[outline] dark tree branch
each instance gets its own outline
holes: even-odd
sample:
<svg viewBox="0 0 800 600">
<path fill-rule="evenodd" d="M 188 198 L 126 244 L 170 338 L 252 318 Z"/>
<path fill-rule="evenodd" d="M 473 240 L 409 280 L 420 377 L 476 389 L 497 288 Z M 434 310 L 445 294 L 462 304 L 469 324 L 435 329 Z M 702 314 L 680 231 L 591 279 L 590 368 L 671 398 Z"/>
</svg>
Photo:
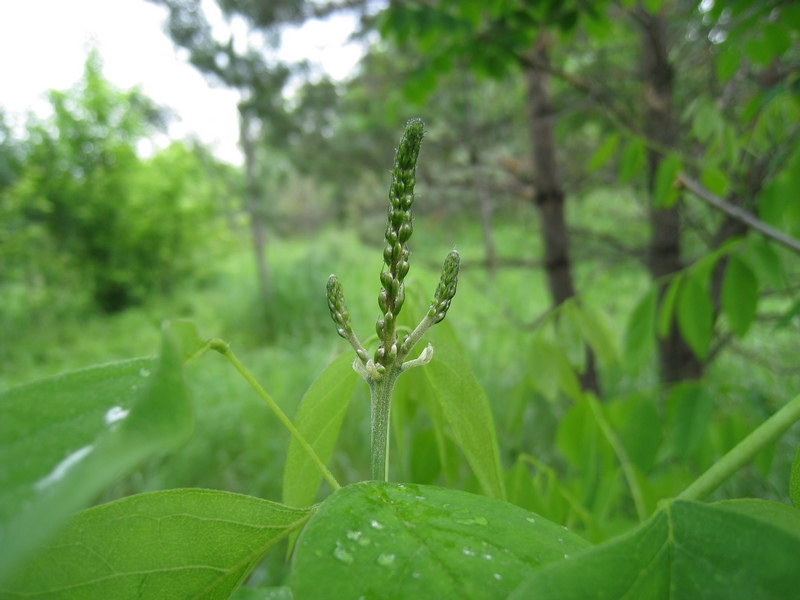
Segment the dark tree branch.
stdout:
<svg viewBox="0 0 800 600">
<path fill-rule="evenodd" d="M 752 214 L 732 204 L 713 194 L 700 184 L 681 172 L 676 179 L 678 183 L 709 204 L 750 228 L 800 254 L 800 241 L 799 241 L 768 225 Z"/>
</svg>

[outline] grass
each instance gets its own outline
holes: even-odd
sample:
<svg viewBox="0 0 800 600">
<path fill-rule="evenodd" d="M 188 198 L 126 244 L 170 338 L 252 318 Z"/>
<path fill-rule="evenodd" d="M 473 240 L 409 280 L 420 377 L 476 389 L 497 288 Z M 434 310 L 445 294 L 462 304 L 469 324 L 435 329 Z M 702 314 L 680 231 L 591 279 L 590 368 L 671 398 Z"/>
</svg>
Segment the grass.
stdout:
<svg viewBox="0 0 800 600">
<path fill-rule="evenodd" d="M 202 336 L 225 338 L 285 411 L 293 415 L 306 388 L 335 355 L 351 350 L 335 333 L 325 303 L 325 281 L 334 272 L 343 284 L 354 327 L 363 340 L 372 334 L 377 313 L 381 245 L 360 242 L 357 232 L 330 229 L 309 236 L 272 240 L 268 250 L 273 282 L 273 301 L 266 305 L 258 298 L 251 250 L 246 244 L 226 249 L 223 259 L 207 266 L 201 280 L 190 282 L 169 296 L 113 316 L 101 316 L 64 297 L 54 310 L 44 304 L 29 311 L 21 302 L 13 315 L 8 306 L 0 317 L 3 339 L 14 341 L 4 349 L 0 389 L 65 370 L 153 353 L 158 348 L 158 325 L 163 318 L 188 318 L 196 324 Z M 469 220 L 441 223 L 432 218 L 417 219 L 407 291 L 424 305 L 429 301 L 438 280 L 439 263 L 455 245 L 463 257 L 458 293 L 444 323 L 455 331 L 468 360 L 492 402 L 505 466 L 510 467 L 520 450 L 532 453 L 544 463 L 560 469 L 565 465 L 555 445 L 555 431 L 570 402 L 549 403 L 533 390 L 528 373 L 533 323 L 550 305 L 542 270 L 502 268 L 492 277 L 478 264 L 483 259 L 481 234 L 477 224 Z M 188 368 L 187 378 L 195 396 L 197 408 L 196 434 L 182 451 L 149 465 L 108 492 L 107 499 L 142 491 L 183 486 L 219 488 L 278 500 L 288 436 L 248 387 L 221 357 L 209 354 Z M 715 400 L 718 437 L 730 429 L 724 415 L 739 415 L 746 429 L 800 390 L 800 373 L 774 374 L 768 366 L 797 354 L 796 329 L 774 330 L 771 324 L 757 324 L 742 343 L 747 353 L 723 352 L 710 368 L 706 382 Z M 647 287 L 647 278 L 637 259 L 586 259 L 577 264 L 576 278 L 589 303 L 605 310 L 618 344 L 631 309 Z M 345 484 L 367 476 L 369 436 L 367 402 L 353 402 L 331 468 Z M 535 259 L 539 236 L 534 214 L 526 209 L 519 215 L 497 216 L 494 233 L 499 257 Z M 610 399 L 636 392 L 656 397 L 653 357 L 634 373 L 620 365 L 604 366 L 603 379 Z M 800 434 L 796 429 L 779 447 L 774 463 L 767 461 L 761 476 L 732 483 L 771 497 L 786 497 L 785 490 L 778 489 Z M 396 454 L 403 475 L 429 476 L 416 448 L 430 443 L 430 421 L 419 410 L 412 415 L 403 454 Z M 596 220 L 605 197 L 591 197 L 573 219 Z M 469 472 L 463 467 L 433 481 L 469 488 Z M 622 217 L 635 217 L 636 208 L 613 196 Z"/>
</svg>

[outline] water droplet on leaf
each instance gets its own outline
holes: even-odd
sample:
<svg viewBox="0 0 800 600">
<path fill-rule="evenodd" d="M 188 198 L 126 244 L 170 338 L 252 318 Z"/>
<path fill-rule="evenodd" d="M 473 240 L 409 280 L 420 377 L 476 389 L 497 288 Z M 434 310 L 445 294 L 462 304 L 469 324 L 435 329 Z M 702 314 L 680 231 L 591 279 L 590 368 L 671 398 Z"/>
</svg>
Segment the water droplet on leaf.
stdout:
<svg viewBox="0 0 800 600">
<path fill-rule="evenodd" d="M 395 554 L 389 553 L 381 553 L 377 559 L 377 563 L 382 566 L 389 566 L 394 563 L 396 558 Z"/>
<path fill-rule="evenodd" d="M 346 564 L 351 564 L 354 562 L 354 558 L 352 554 L 345 549 L 344 547 L 337 543 L 337 545 L 333 552 L 333 556 L 338 560 Z"/>
</svg>

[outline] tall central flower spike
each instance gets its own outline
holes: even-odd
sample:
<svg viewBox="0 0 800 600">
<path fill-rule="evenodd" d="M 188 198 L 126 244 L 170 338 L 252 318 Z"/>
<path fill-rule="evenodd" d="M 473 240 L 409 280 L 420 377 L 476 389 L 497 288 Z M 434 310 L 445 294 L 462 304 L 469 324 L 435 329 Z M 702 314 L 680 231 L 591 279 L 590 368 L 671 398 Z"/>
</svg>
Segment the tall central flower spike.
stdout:
<svg viewBox="0 0 800 600">
<path fill-rule="evenodd" d="M 433 355 L 433 347 L 428 345 L 417 359 L 405 360 L 427 330 L 444 319 L 456 292 L 459 263 L 459 254 L 453 250 L 445 259 L 440 280 L 427 314 L 415 329 L 398 341 L 396 321 L 405 300 L 404 280 L 410 268 L 408 242 L 413 232 L 412 206 L 414 201 L 415 174 L 421 143 L 425 133 L 423 121 L 416 119 L 408 121 L 395 158 L 391 181 L 383 257 L 384 265 L 380 275 L 381 289 L 377 300 L 382 314 L 376 322 L 378 346 L 372 359 L 352 330 L 349 313 L 345 305 L 343 289 L 335 275 L 331 275 L 327 284 L 327 301 L 331 315 L 337 327 L 337 333 L 351 344 L 356 354 L 353 367 L 369 385 L 371 396 L 371 421 L 372 479 L 388 480 L 389 419 L 392 390 L 398 376 L 410 368 L 428 363 Z"/>
</svg>

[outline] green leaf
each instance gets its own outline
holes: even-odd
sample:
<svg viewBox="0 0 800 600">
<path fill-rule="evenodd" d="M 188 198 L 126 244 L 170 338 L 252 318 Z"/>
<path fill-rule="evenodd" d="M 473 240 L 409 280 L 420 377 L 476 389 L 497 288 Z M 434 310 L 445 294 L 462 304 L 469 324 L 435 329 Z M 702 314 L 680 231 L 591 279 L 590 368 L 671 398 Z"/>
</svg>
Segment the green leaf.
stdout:
<svg viewBox="0 0 800 600">
<path fill-rule="evenodd" d="M 758 292 L 758 281 L 752 270 L 745 261 L 736 255 L 731 255 L 728 260 L 722 284 L 721 297 L 721 307 L 728 320 L 732 330 L 740 337 L 744 336 L 754 320 L 759 297 Z"/>
<path fill-rule="evenodd" d="M 485 393 L 476 379 L 469 366 L 457 352 L 445 344 L 438 344 L 435 348 L 433 360 L 423 369 L 456 441 L 463 452 L 482 488 L 488 496 L 500 499 L 506 498 L 495 428 L 490 406 Z"/>
<path fill-rule="evenodd" d="M 792 502 L 796 508 L 800 508 L 800 447 L 799 445 L 794 457 L 791 468 L 790 483 L 790 497 Z"/>
<path fill-rule="evenodd" d="M 574 403 L 560 419 L 556 435 L 556 447 L 571 465 L 586 475 L 589 469 L 582 469 L 586 464 L 595 462 L 599 433 L 596 421 L 593 417 L 587 400 L 583 399 L 579 402 Z"/>
<path fill-rule="evenodd" d="M 775 329 L 783 328 L 789 325 L 800 313 L 800 299 L 798 299 L 781 317 L 777 322 L 775 326 Z"/>
<path fill-rule="evenodd" d="M 419 598 L 456 598 L 468 600 L 503 598 L 526 576 L 545 564 L 573 556 L 590 545 L 582 538 L 539 516 L 507 503 L 463 492 L 428 486 L 371 482 L 364 482 L 343 488 L 325 500 L 299 536 L 293 561 L 291 584 L 296 600 L 327 598 L 380 598 L 384 600 Z"/>
<path fill-rule="evenodd" d="M 0 555 L 0 580 L 4 579 L 35 547 L 45 542 L 72 513 L 91 504 L 103 489 L 151 457 L 165 453 L 187 440 L 192 430 L 191 408 L 182 373 L 182 360 L 168 328 L 164 327 L 161 356 L 156 360 L 139 359 L 76 371 L 9 390 L 0 396 L 0 465 L 0 527 L 3 532 L 3 551 Z"/>
<path fill-rule="evenodd" d="M 703 360 L 707 356 L 711 340 L 713 327 L 713 307 L 708 292 L 696 276 L 689 276 L 683 281 L 677 301 L 677 320 L 680 333 L 698 359 Z"/>
<path fill-rule="evenodd" d="M 619 170 L 619 177 L 622 183 L 628 183 L 637 175 L 641 173 L 645 160 L 646 155 L 644 143 L 638 138 L 633 138 L 625 147 L 621 155 Z"/>
<path fill-rule="evenodd" d="M 664 0 L 643 0 L 644 9 L 651 13 L 656 13 L 660 10 Z"/>
<path fill-rule="evenodd" d="M 678 191 L 674 184 L 678 173 L 681 167 L 681 162 L 679 157 L 675 154 L 671 153 L 661 160 L 657 169 L 653 186 L 653 202 L 655 207 L 660 208 L 671 208 L 674 204 L 678 197 Z"/>
<path fill-rule="evenodd" d="M 781 599 L 794 597 L 800 587 L 800 571 L 797 567 L 797 550 L 800 544 L 800 513 L 784 505 L 759 501 L 748 502 L 769 505 L 751 509 L 740 505 L 738 510 L 725 505 L 712 505 L 683 501 L 673 501 L 632 532 L 590 549 L 569 560 L 552 563 L 535 573 L 509 596 L 510 600 L 535 599 L 582 600 L 589 597 L 598 600 L 645 598 L 649 600 L 738 598 Z"/>
<path fill-rule="evenodd" d="M 254 588 L 242 586 L 236 589 L 230 600 L 292 600 L 292 594 L 291 590 L 288 586 L 272 587 L 262 587 Z"/>
<path fill-rule="evenodd" d="M 322 461 L 326 464 L 331 455 L 358 378 L 352 367 L 353 355 L 349 352 L 340 356 L 330 364 L 314 382 L 303 397 L 294 424 Z M 292 506 L 307 506 L 314 502 L 322 477 L 317 467 L 293 436 L 289 444 L 283 479 L 283 503 Z"/>
<path fill-rule="evenodd" d="M 720 197 L 724 197 L 729 189 L 730 182 L 726 174 L 721 170 L 715 167 L 711 167 L 704 169 L 701 175 L 701 183 L 712 193 Z"/>
<path fill-rule="evenodd" d="M 292 508 L 262 499 L 221 491 L 186 489 L 155 492 L 134 496 L 89 509 L 73 517 L 53 542 L 37 554 L 0 594 L 0 599 L 21 596 L 53 599 L 140 598 L 227 598 L 267 550 L 305 522 L 314 510 Z"/>
<path fill-rule="evenodd" d="M 753 265 L 761 283 L 764 286 L 769 286 L 776 290 L 783 290 L 786 285 L 786 274 L 782 260 L 780 256 L 776 251 L 771 243 L 759 236 L 748 239 L 745 256 L 748 262 Z"/>
<path fill-rule="evenodd" d="M 647 473 L 655 464 L 663 433 L 662 420 L 651 396 L 645 395 L 635 395 L 628 398 L 616 400 L 604 404 L 610 422 L 623 444 L 632 463 L 643 473 Z"/>
<path fill-rule="evenodd" d="M 173 320 L 169 322 L 171 334 L 179 353 L 185 361 L 196 356 L 201 351 L 206 347 L 206 342 L 200 338 L 196 328 L 192 322 L 184 320 Z"/>
<path fill-rule="evenodd" d="M 550 402 L 555 403 L 558 399 L 558 393 L 562 392 L 575 401 L 582 396 L 582 392 L 577 374 L 559 345 L 547 340 L 540 334 L 535 337 L 528 353 L 528 366 L 526 374 L 531 386 Z"/>
<path fill-rule="evenodd" d="M 706 387 L 696 383 L 683 383 L 673 386 L 665 402 L 665 412 L 667 432 L 667 438 L 663 451 L 669 457 L 677 457 L 684 461 L 688 459 L 696 452 L 708 435 L 713 411 L 713 400 L 710 396 Z"/>
<path fill-rule="evenodd" d="M 714 103 L 699 100 L 691 105 L 694 113 L 692 119 L 692 132 L 699 142 L 706 144 L 724 128 L 724 121 L 720 111 Z"/>
<path fill-rule="evenodd" d="M 536 335 L 528 353 L 527 359 L 528 366 L 526 372 L 534 389 L 550 402 L 554 403 L 557 399 L 560 388 L 560 380 L 559 376 L 560 364 L 565 358 L 556 344 L 544 339 L 542 335 Z"/>
<path fill-rule="evenodd" d="M 641 299 L 631 313 L 624 335 L 624 356 L 626 365 L 637 366 L 642 364 L 653 352 L 655 344 L 655 321 L 658 293 L 657 288 L 652 288 Z"/>
<path fill-rule="evenodd" d="M 716 74 L 721 83 L 726 83 L 737 71 L 741 63 L 741 55 L 738 49 L 729 47 L 719 52 L 716 62 Z"/>
<path fill-rule="evenodd" d="M 792 46 L 791 33 L 788 27 L 780 21 L 765 23 L 762 27 L 762 37 L 769 48 L 772 56 L 779 57 L 786 53 Z"/>
<path fill-rule="evenodd" d="M 605 165 L 616 152 L 619 142 L 619 135 L 615 133 L 607 136 L 598 148 L 590 158 L 587 165 L 588 171 L 592 172 Z"/>
<path fill-rule="evenodd" d="M 609 327 L 606 326 L 606 320 L 602 314 L 586 306 L 568 300 L 562 305 L 566 315 L 576 324 L 584 340 L 592 349 L 600 360 L 608 364 L 616 364 L 619 360 L 619 351 Z"/>
<path fill-rule="evenodd" d="M 763 38 L 758 39 L 752 38 L 745 41 L 744 48 L 746 56 L 756 65 L 762 67 L 768 66 L 775 56 L 774 49 L 770 43 Z"/>
</svg>

